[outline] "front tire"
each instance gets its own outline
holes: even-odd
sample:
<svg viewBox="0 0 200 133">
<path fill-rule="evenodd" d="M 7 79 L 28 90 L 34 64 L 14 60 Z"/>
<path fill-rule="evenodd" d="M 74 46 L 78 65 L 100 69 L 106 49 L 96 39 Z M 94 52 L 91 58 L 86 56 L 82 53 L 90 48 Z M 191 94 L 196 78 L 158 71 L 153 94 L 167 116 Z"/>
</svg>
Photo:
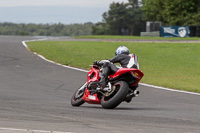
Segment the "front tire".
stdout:
<svg viewBox="0 0 200 133">
<path fill-rule="evenodd" d="M 101 104 L 103 108 L 108 109 L 112 109 L 118 106 L 125 98 L 127 94 L 129 89 L 128 84 L 124 81 L 120 81 L 116 83 L 112 86 L 115 86 L 115 90 L 111 95 L 107 96 L 103 96 L 101 99 Z"/>
<path fill-rule="evenodd" d="M 87 84 L 85 84 L 81 86 L 74 94 L 71 99 L 71 105 L 74 106 L 79 106 L 83 104 L 84 103 L 83 96 L 85 91 L 86 85 Z"/>
</svg>

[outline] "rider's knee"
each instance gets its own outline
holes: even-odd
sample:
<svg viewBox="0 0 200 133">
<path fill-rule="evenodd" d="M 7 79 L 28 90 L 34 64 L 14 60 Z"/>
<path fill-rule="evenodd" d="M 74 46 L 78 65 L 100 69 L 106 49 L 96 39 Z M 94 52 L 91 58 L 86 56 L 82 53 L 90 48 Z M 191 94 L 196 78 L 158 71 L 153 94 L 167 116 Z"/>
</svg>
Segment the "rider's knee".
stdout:
<svg viewBox="0 0 200 133">
<path fill-rule="evenodd" d="M 103 67 L 109 67 L 110 65 L 110 63 L 109 62 L 105 62 L 103 65 Z"/>
</svg>

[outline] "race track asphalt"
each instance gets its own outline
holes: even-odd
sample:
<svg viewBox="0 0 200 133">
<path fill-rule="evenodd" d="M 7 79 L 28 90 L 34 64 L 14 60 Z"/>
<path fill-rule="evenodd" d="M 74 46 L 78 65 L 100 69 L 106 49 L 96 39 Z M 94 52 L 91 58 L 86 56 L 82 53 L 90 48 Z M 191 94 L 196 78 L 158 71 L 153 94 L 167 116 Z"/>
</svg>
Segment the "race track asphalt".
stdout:
<svg viewBox="0 0 200 133">
<path fill-rule="evenodd" d="M 114 110 L 108 110 L 104 109 L 99 105 L 90 105 L 86 103 L 80 107 L 72 107 L 70 101 L 73 94 L 78 87 L 86 81 L 86 75 L 87 73 L 62 67 L 45 61 L 36 55 L 28 51 L 22 44 L 23 40 L 37 39 L 34 37 L 0 36 L 0 133 L 6 133 L 8 132 L 17 133 L 21 131 L 11 131 L 11 129 L 21 129 L 49 131 L 54 131 L 84 133 L 200 133 L 200 96 L 198 95 L 187 94 L 179 92 L 175 92 L 142 86 L 139 87 L 141 94 L 130 103 L 126 103 L 124 102 Z M 8 128 L 8 130 L 3 130 L 3 128 Z"/>
</svg>

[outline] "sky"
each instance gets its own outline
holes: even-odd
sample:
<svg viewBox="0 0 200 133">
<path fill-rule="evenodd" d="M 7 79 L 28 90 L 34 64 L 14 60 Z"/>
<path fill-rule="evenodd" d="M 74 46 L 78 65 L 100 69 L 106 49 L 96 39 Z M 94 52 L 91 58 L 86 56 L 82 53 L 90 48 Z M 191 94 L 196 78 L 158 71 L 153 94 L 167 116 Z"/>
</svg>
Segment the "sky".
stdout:
<svg viewBox="0 0 200 133">
<path fill-rule="evenodd" d="M 91 22 L 95 23 L 103 21 L 102 20 L 102 14 L 107 11 L 109 10 L 109 5 L 113 2 L 123 2 L 127 4 L 128 0 L 0 0 L 0 23 L 4 22 L 21 23 L 44 23 L 42 24 L 50 23 L 48 24 L 57 23 L 62 23 L 66 24 L 81 23 Z"/>
</svg>

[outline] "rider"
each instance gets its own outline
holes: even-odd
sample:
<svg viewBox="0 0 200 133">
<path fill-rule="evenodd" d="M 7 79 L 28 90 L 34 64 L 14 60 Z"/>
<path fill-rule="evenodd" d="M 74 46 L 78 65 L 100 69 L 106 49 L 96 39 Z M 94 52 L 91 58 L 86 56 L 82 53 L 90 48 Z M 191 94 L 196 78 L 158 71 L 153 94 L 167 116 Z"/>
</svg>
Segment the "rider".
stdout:
<svg viewBox="0 0 200 133">
<path fill-rule="evenodd" d="M 117 48 L 115 53 L 115 57 L 111 59 L 107 60 L 97 61 L 94 62 L 94 64 L 98 64 L 103 65 L 102 75 L 101 79 L 98 84 L 103 88 L 106 86 L 106 80 L 108 76 L 108 75 L 113 74 L 115 74 L 119 68 L 123 67 L 124 68 L 135 68 L 139 69 L 139 65 L 137 56 L 134 54 L 130 54 L 129 50 L 128 48 L 124 46 L 121 46 Z M 112 63 L 118 63 L 122 66 L 120 67 L 118 67 L 114 64 Z"/>
</svg>

